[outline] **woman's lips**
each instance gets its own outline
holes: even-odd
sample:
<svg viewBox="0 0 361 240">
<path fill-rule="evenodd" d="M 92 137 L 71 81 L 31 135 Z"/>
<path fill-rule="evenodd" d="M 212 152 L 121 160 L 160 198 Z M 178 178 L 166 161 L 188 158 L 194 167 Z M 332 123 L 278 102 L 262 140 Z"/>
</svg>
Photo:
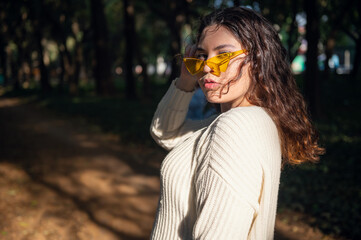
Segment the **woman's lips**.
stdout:
<svg viewBox="0 0 361 240">
<path fill-rule="evenodd" d="M 205 79 L 204 82 L 204 88 L 206 89 L 213 90 L 218 88 L 219 87 L 219 83 L 218 83 L 214 81 L 209 79 Z"/>
</svg>

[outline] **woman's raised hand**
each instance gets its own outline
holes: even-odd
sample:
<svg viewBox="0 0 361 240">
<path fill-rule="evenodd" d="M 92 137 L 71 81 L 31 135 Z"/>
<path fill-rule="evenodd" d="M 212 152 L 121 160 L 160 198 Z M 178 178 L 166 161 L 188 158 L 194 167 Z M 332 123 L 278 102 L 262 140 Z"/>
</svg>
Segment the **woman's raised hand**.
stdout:
<svg viewBox="0 0 361 240">
<path fill-rule="evenodd" d="M 197 80 L 200 78 L 199 74 L 193 75 L 189 73 L 183 61 L 182 60 L 181 72 L 180 76 L 176 82 L 176 87 L 184 91 L 188 91 L 189 92 L 194 90 L 197 84 Z M 185 49 L 185 57 L 193 57 L 196 51 L 197 47 L 194 43 L 193 45 L 187 45 Z"/>
</svg>

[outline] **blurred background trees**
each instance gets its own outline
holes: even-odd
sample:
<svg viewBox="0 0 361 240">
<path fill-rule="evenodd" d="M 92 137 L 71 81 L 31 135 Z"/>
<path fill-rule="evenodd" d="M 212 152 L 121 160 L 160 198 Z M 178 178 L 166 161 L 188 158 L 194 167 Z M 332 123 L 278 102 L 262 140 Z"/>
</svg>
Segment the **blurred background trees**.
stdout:
<svg viewBox="0 0 361 240">
<path fill-rule="evenodd" d="M 151 86 L 156 82 L 169 82 L 179 74 L 179 59 L 185 45 L 193 41 L 199 17 L 216 8 L 239 5 L 248 6 L 260 12 L 274 23 L 289 54 L 295 73 L 304 75 L 303 87 L 312 111 L 316 115 L 320 115 L 320 88 L 321 80 L 327 81 L 329 74 L 350 74 L 350 84 L 357 84 L 357 78 L 361 61 L 361 4 L 355 0 L 320 0 L 316 1 L 304 0 L 283 1 L 277 0 L 252 1 L 240 0 L 236 1 L 220 0 L 143 1 L 125 0 L 33 0 L 14 0 L 0 2 L 0 84 L 18 89 L 39 87 L 44 92 L 49 92 L 55 89 L 65 94 L 78 95 L 81 88 L 92 89 L 98 96 L 119 94 L 123 94 L 130 99 L 135 99 L 137 95 L 150 96 Z"/>
</svg>

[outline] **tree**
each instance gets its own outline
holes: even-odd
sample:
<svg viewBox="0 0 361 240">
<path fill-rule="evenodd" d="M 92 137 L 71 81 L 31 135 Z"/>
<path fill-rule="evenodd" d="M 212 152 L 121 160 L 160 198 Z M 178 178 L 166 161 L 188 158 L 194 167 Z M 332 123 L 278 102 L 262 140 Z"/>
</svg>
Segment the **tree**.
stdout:
<svg viewBox="0 0 361 240">
<path fill-rule="evenodd" d="M 181 51 L 182 43 L 182 29 L 183 25 L 187 22 L 189 23 L 189 18 L 191 14 L 190 5 L 189 1 L 184 0 L 178 1 L 173 0 L 169 1 L 164 0 L 162 1 L 156 1 L 158 2 L 150 1 L 147 2 L 150 9 L 166 22 L 168 29 L 170 32 L 170 47 L 171 65 L 172 71 L 170 75 L 169 80 L 170 81 L 174 80 L 179 74 L 178 61 L 176 57 Z M 192 13 L 196 16 L 197 14 Z"/>
<path fill-rule="evenodd" d="M 361 63 L 361 5 L 360 1 L 354 0 L 329 0 L 325 1 L 322 1 L 323 5 L 322 9 L 322 13 L 326 21 L 323 22 L 322 26 L 323 28 L 321 32 L 325 48 L 326 59 L 325 60 L 325 75 L 327 78 L 328 72 L 328 61 L 332 55 L 334 48 L 337 44 L 337 37 L 339 37 L 343 34 L 345 34 L 354 41 L 355 45 L 355 56 L 353 62 L 353 68 L 351 74 L 352 78 L 356 79 Z"/>
<path fill-rule="evenodd" d="M 305 11 L 307 16 L 306 35 L 307 45 L 306 62 L 305 85 L 305 94 L 309 104 L 311 113 L 316 117 L 318 117 L 321 115 L 320 100 L 320 82 L 318 66 L 317 60 L 318 56 L 318 43 L 320 34 L 319 21 L 319 13 L 318 11 L 319 7 L 317 1 L 311 0 L 305 0 Z"/>
<path fill-rule="evenodd" d="M 51 23 L 52 27 L 50 31 L 51 38 L 57 42 L 59 53 L 59 64 L 61 68 L 61 71 L 59 75 L 59 89 L 63 89 L 66 81 L 69 86 L 69 92 L 73 95 L 78 94 L 79 76 L 80 69 L 83 62 L 82 51 L 83 38 L 81 32 L 80 25 L 76 14 L 83 11 L 84 7 L 81 1 L 75 1 L 65 0 L 52 5 L 51 11 L 47 12 L 46 17 L 48 22 Z M 69 38 L 73 39 L 75 43 L 73 48 L 69 49 L 67 42 Z"/>
<path fill-rule="evenodd" d="M 359 69 L 361 65 L 361 2 L 353 0 L 353 1 L 349 2 L 355 7 L 350 7 L 348 8 L 352 10 L 351 11 L 348 16 L 350 19 L 349 24 L 345 24 L 343 30 L 349 37 L 354 40 L 356 47 L 355 55 L 353 63 L 353 69 L 351 73 L 353 79 L 356 79 L 356 77 L 359 71 Z"/>
<path fill-rule="evenodd" d="M 292 61 L 297 54 L 298 49 L 300 44 L 298 28 L 296 19 L 297 15 L 304 11 L 301 0 L 269 0 L 262 2 L 262 13 L 270 22 L 280 27 L 277 30 L 281 33 L 283 38 L 281 39 L 284 45 L 287 50 L 290 61 Z"/>
<path fill-rule="evenodd" d="M 51 89 L 48 72 L 47 68 L 44 62 L 44 51 L 42 43 L 43 36 L 43 32 L 45 27 L 45 20 L 44 18 L 45 14 L 44 5 L 44 1 L 42 0 L 35 0 L 30 2 L 29 9 L 30 9 L 29 14 L 33 24 L 34 30 L 34 35 L 36 47 L 38 54 L 38 59 L 39 63 L 41 88 L 43 92 L 49 92 Z"/>
<path fill-rule="evenodd" d="M 124 33 L 126 45 L 125 52 L 125 59 L 124 63 L 125 65 L 126 87 L 126 95 L 128 99 L 135 99 L 136 97 L 135 81 L 133 73 L 133 63 L 134 49 L 135 51 L 134 44 L 135 38 L 136 36 L 135 31 L 134 8 L 132 2 L 128 0 L 123 0 L 124 28 Z"/>
<path fill-rule="evenodd" d="M 0 4 L 0 24 L 2 27 L 0 30 L 0 68 L 1 70 L 0 74 L 2 74 L 4 82 L 5 87 L 6 86 L 8 82 L 7 77 L 7 55 L 5 51 L 5 48 L 7 44 L 6 37 L 6 36 L 8 29 L 6 21 L 6 5 L 4 1 L 1 1 Z"/>
<path fill-rule="evenodd" d="M 24 72 L 23 64 L 30 62 L 30 48 L 33 42 L 29 36 L 29 29 L 31 29 L 31 22 L 29 19 L 29 8 L 21 1 L 12 1 L 11 4 L 7 4 L 2 7 L 1 22 L 2 30 L 0 34 L 1 36 L 0 45 L 1 57 L 0 59 L 2 71 L 4 75 L 5 84 L 11 84 L 16 89 L 20 88 L 23 80 L 29 80 L 29 72 Z M 5 47 L 8 47 L 12 50 L 5 51 Z M 8 80 L 8 75 L 10 76 Z"/>
<path fill-rule="evenodd" d="M 107 24 L 104 12 L 104 6 L 102 0 L 91 0 L 91 19 L 92 27 L 94 31 L 93 36 L 95 55 L 94 64 L 94 75 L 96 83 L 96 90 L 99 95 L 108 95 L 114 93 L 114 84 L 113 80 L 111 76 L 111 65 L 109 56 L 108 41 L 108 31 Z"/>
<path fill-rule="evenodd" d="M 346 33 L 356 44 L 356 51 L 354 63 L 354 67 L 351 75 L 356 76 L 360 63 L 356 63 L 358 62 L 357 56 L 361 57 L 361 50 L 357 51 L 357 48 L 361 48 L 361 42 L 358 43 L 361 33 L 360 29 L 361 27 L 361 18 L 359 17 L 361 13 L 360 5 L 357 1 L 351 0 L 329 0 L 323 2 L 322 15 L 325 20 L 322 21 L 321 38 L 325 48 L 325 53 L 326 57 L 324 63 L 325 67 L 325 71 L 324 78 L 328 79 L 329 72 L 329 68 L 328 63 L 333 54 L 334 49 L 337 44 L 337 38 Z"/>
</svg>

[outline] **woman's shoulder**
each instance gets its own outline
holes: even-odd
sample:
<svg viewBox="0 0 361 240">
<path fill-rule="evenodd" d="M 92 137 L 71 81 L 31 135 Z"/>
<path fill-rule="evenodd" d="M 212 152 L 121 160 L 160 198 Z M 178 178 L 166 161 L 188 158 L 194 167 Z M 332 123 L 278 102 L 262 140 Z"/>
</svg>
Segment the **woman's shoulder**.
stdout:
<svg viewBox="0 0 361 240">
<path fill-rule="evenodd" d="M 203 141 L 199 146 L 205 146 L 205 156 L 211 156 L 207 160 L 208 166 L 221 171 L 220 169 L 227 169 L 236 176 L 243 169 L 255 169 L 259 166 L 278 166 L 280 161 L 280 145 L 277 128 L 272 119 L 264 109 L 260 107 L 255 107 L 245 107 L 235 108 L 221 114 L 213 123 L 210 129 L 205 132 L 207 136 L 206 140 L 208 144 L 203 145 Z M 222 173 L 222 176 L 228 174 Z M 245 167 L 250 165 L 250 168 Z"/>
<path fill-rule="evenodd" d="M 209 139 L 212 145 L 216 142 L 228 143 L 229 148 L 234 148 L 241 149 L 241 145 L 245 144 L 249 150 L 254 149 L 255 151 L 259 151 L 259 149 L 265 149 L 276 144 L 278 147 L 279 141 L 279 137 L 276 125 L 272 119 L 264 109 L 260 107 L 253 106 L 251 107 L 245 107 L 235 108 L 223 113 L 214 121 L 210 130 Z"/>
<path fill-rule="evenodd" d="M 231 109 L 226 112 L 221 114 L 214 122 L 216 128 L 221 129 L 225 128 L 233 130 L 239 130 L 245 131 L 248 129 L 252 131 L 257 130 L 255 129 L 262 130 L 270 129 L 276 128 L 275 123 L 266 111 L 262 107 L 254 106 L 248 107 L 239 107 Z"/>
</svg>

